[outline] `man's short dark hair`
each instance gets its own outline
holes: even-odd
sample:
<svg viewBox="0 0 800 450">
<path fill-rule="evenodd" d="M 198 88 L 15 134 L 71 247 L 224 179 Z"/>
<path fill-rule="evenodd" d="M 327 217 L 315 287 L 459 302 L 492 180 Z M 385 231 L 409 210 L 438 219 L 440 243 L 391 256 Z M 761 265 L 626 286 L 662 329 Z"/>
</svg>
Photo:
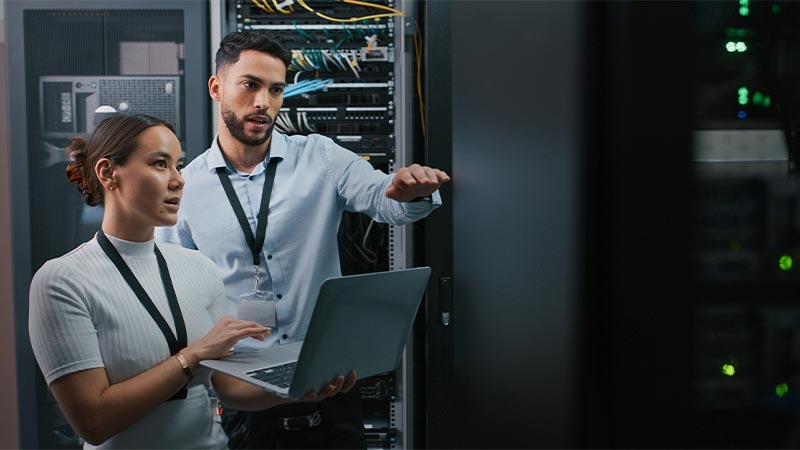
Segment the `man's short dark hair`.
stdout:
<svg viewBox="0 0 800 450">
<path fill-rule="evenodd" d="M 238 61 L 240 55 L 243 50 L 255 50 L 269 54 L 279 59 L 288 67 L 292 58 L 291 52 L 285 48 L 279 38 L 271 32 L 266 30 L 244 30 L 230 33 L 223 38 L 215 57 L 216 71 L 219 72 L 221 68 L 234 64 Z"/>
</svg>

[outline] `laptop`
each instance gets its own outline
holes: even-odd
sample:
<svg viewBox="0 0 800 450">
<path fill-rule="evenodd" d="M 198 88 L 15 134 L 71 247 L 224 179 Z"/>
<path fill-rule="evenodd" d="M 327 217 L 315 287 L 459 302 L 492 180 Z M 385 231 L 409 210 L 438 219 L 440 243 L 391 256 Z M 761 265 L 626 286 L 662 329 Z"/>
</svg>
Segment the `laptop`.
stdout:
<svg viewBox="0 0 800 450">
<path fill-rule="evenodd" d="M 260 387 L 281 397 L 299 399 L 312 390 L 319 392 L 339 375 L 347 376 L 354 369 L 359 379 L 393 371 L 398 367 L 417 311 L 426 288 L 431 271 L 430 267 L 414 268 L 344 276 L 326 279 L 321 286 L 305 339 L 294 343 L 273 346 L 267 349 L 235 354 L 218 359 L 200 361 L 202 366 L 225 373 Z"/>
</svg>

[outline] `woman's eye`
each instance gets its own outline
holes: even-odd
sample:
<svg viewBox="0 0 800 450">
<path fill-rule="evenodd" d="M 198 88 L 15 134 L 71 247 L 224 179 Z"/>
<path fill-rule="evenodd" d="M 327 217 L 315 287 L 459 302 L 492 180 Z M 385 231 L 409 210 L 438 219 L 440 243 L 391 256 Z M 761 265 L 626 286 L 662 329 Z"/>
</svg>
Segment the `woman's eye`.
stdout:
<svg viewBox="0 0 800 450">
<path fill-rule="evenodd" d="M 155 163 L 158 167 L 162 168 L 166 168 L 167 166 L 167 162 L 163 160 L 160 160 Z"/>
</svg>

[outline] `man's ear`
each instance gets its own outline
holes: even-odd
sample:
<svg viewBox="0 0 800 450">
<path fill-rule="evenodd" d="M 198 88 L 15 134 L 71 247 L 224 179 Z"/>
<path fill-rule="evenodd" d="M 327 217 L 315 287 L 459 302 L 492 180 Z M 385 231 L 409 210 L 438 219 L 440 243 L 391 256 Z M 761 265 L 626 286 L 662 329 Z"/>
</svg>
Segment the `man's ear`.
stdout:
<svg viewBox="0 0 800 450">
<path fill-rule="evenodd" d="M 212 99 L 216 101 L 220 101 L 221 97 L 220 92 L 221 79 L 217 75 L 213 75 L 208 79 L 208 84 L 209 94 Z"/>
<path fill-rule="evenodd" d="M 95 165 L 95 171 L 99 181 L 106 190 L 111 191 L 117 187 L 116 170 L 115 172 L 116 166 L 112 161 L 107 158 L 100 158 Z"/>
</svg>

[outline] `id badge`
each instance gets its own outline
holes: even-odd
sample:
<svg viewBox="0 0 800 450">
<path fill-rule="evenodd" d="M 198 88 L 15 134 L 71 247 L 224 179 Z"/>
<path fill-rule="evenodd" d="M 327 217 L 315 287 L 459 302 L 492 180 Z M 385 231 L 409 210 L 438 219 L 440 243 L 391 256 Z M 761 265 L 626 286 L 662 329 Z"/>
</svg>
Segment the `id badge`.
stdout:
<svg viewBox="0 0 800 450">
<path fill-rule="evenodd" d="M 250 320 L 258 323 L 266 327 L 274 327 L 277 325 L 276 308 L 276 300 L 273 292 L 263 291 L 252 291 L 239 297 L 238 308 L 238 319 Z"/>
</svg>

